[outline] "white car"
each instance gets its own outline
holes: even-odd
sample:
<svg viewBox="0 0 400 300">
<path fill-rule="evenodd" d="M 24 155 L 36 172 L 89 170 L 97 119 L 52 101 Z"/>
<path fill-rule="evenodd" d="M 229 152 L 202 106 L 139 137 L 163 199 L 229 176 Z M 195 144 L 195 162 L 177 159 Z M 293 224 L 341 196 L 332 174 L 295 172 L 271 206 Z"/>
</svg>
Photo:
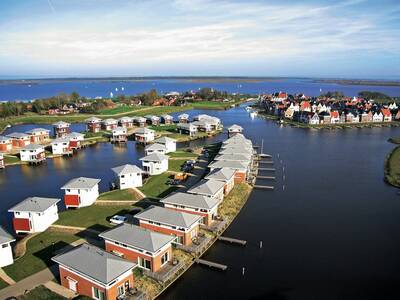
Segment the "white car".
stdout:
<svg viewBox="0 0 400 300">
<path fill-rule="evenodd" d="M 121 224 L 127 221 L 127 218 L 124 216 L 117 215 L 113 216 L 110 220 L 110 223 L 117 224 Z"/>
</svg>

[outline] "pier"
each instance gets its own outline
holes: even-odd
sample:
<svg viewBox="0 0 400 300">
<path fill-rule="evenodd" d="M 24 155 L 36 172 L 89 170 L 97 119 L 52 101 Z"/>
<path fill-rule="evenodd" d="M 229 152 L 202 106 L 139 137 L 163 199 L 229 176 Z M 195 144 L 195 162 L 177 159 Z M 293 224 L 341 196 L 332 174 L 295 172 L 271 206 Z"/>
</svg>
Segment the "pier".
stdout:
<svg viewBox="0 0 400 300">
<path fill-rule="evenodd" d="M 220 237 L 219 235 L 218 240 L 227 242 L 236 244 L 244 246 L 247 244 L 247 241 L 238 239 L 232 238 L 221 236 Z"/>
<path fill-rule="evenodd" d="M 258 170 L 263 171 L 276 171 L 276 169 L 274 168 L 258 168 Z"/>
<path fill-rule="evenodd" d="M 274 176 L 263 176 L 259 175 L 258 177 L 257 175 L 257 179 L 265 179 L 274 180 L 277 178 Z"/>
<path fill-rule="evenodd" d="M 270 186 L 258 185 L 254 185 L 254 189 L 255 188 L 261 189 L 274 190 L 274 186 Z"/>
<path fill-rule="evenodd" d="M 274 162 L 272 161 L 259 161 L 259 164 L 274 164 Z"/>
<path fill-rule="evenodd" d="M 198 264 L 204 265 L 209 267 L 218 269 L 224 271 L 228 268 L 228 266 L 221 264 L 209 261 L 202 259 L 198 258 L 194 261 Z"/>
</svg>

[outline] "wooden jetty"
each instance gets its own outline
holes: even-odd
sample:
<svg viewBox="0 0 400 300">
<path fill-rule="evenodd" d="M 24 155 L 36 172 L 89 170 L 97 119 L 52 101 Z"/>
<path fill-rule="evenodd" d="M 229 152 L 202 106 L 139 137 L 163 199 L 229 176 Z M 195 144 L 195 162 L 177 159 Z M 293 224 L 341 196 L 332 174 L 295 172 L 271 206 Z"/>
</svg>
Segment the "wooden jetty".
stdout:
<svg viewBox="0 0 400 300">
<path fill-rule="evenodd" d="M 273 168 L 258 168 L 258 170 L 263 171 L 274 171 L 277 169 Z"/>
<path fill-rule="evenodd" d="M 263 189 L 273 190 L 274 188 L 274 186 L 257 185 L 254 185 L 254 188 Z"/>
<path fill-rule="evenodd" d="M 259 164 L 269 164 L 273 165 L 275 163 L 272 161 L 259 161 Z"/>
<path fill-rule="evenodd" d="M 198 258 L 194 261 L 198 264 L 199 264 L 214 268 L 225 271 L 228 267 L 228 266 L 221 264 L 209 261 L 202 259 Z"/>
<path fill-rule="evenodd" d="M 221 236 L 220 237 L 219 235 L 218 240 L 232 243 L 237 244 L 244 246 L 247 244 L 247 241 L 238 239 L 232 238 Z"/>
<path fill-rule="evenodd" d="M 277 178 L 274 176 L 263 176 L 259 175 L 258 177 L 257 175 L 257 179 L 267 179 L 274 180 Z"/>
</svg>

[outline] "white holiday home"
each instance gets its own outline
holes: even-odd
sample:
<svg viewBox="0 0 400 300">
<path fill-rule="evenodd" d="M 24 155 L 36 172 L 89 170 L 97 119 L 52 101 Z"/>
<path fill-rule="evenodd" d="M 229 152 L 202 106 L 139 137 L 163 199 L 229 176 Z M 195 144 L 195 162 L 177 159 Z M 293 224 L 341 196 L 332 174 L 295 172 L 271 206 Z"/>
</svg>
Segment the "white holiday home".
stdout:
<svg viewBox="0 0 400 300">
<path fill-rule="evenodd" d="M 31 233 L 42 232 L 46 230 L 51 224 L 58 220 L 58 210 L 57 203 L 61 200 L 56 198 L 29 197 L 27 198 L 7 211 L 14 213 L 13 220 L 13 225 L 14 229 L 17 234 L 24 233 Z"/>
<path fill-rule="evenodd" d="M 161 144 L 155 143 L 151 145 L 145 147 L 145 154 L 148 155 L 155 153 L 164 154 L 166 154 L 167 150 L 165 146 Z"/>
<path fill-rule="evenodd" d="M 126 164 L 126 165 L 119 166 L 112 169 L 116 176 L 116 180 L 117 186 L 121 189 L 134 188 L 143 186 L 142 185 L 142 175 L 143 171 L 138 167 L 135 165 Z"/>
<path fill-rule="evenodd" d="M 55 155 L 70 155 L 74 152 L 73 151 L 69 146 L 70 140 L 66 138 L 57 138 L 51 142 L 52 152 Z"/>
<path fill-rule="evenodd" d="M 15 241 L 15 238 L 13 237 L 0 226 L 0 268 L 13 264 L 14 261 L 13 256 L 12 250 L 11 243 Z"/>
<path fill-rule="evenodd" d="M 99 188 L 98 184 L 101 180 L 99 179 L 82 177 L 72 179 L 64 185 L 61 189 L 65 191 L 64 201 L 66 208 L 76 208 L 89 206 L 93 204 L 96 200 L 99 195 Z"/>
<path fill-rule="evenodd" d="M 166 153 L 175 152 L 176 150 L 176 140 L 168 137 L 162 137 L 156 140 L 155 139 L 155 143 L 159 144 L 164 145 L 166 149 Z"/>
<path fill-rule="evenodd" d="M 163 154 L 155 153 L 152 154 L 141 158 L 143 171 L 149 174 L 150 175 L 157 175 L 167 171 L 168 169 L 168 159 L 169 157 Z"/>
<path fill-rule="evenodd" d="M 45 160 L 46 159 L 44 146 L 36 144 L 30 144 L 24 148 L 20 150 L 20 157 L 21 161 L 25 162 L 34 163 L 39 163 Z"/>
</svg>

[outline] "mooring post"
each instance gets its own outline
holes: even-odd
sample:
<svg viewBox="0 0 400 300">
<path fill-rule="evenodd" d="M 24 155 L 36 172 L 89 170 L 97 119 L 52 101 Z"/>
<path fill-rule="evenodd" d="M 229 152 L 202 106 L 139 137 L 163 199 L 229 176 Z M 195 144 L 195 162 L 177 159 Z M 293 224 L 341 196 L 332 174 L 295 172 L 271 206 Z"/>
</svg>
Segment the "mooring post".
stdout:
<svg viewBox="0 0 400 300">
<path fill-rule="evenodd" d="M 245 267 L 243 267 L 242 270 L 242 276 L 246 275 L 245 274 Z"/>
<path fill-rule="evenodd" d="M 283 192 L 285 189 L 285 185 L 283 185 Z"/>
<path fill-rule="evenodd" d="M 260 241 L 260 250 L 263 246 L 263 243 L 264 242 Z"/>
</svg>

